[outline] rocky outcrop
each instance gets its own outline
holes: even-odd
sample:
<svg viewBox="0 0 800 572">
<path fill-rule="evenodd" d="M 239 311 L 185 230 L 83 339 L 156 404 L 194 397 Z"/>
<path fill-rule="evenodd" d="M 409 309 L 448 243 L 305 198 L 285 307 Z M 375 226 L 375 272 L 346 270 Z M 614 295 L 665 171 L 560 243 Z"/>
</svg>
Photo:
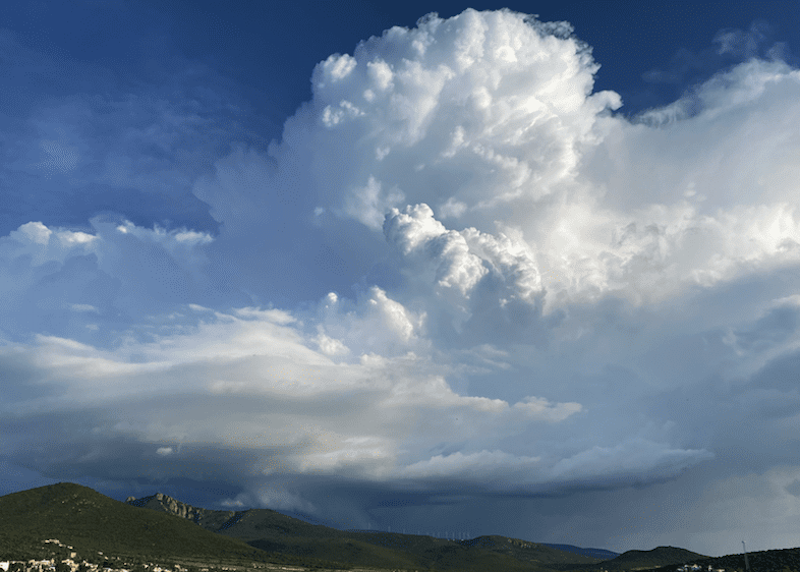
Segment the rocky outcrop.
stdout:
<svg viewBox="0 0 800 572">
<path fill-rule="evenodd" d="M 169 513 L 194 522 L 202 527 L 215 532 L 225 523 L 238 514 L 233 511 L 217 511 L 198 508 L 180 501 L 162 493 L 156 494 L 138 499 L 131 496 L 126 499 L 126 503 L 135 506 Z"/>
</svg>

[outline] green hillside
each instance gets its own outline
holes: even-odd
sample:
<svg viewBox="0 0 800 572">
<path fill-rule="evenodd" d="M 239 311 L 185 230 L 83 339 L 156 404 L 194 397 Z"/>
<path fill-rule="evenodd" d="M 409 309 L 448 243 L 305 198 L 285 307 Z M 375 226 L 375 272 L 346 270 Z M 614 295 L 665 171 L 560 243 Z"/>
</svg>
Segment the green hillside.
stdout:
<svg viewBox="0 0 800 572">
<path fill-rule="evenodd" d="M 183 560 L 217 562 L 288 561 L 252 547 L 238 539 L 218 535 L 203 529 L 188 521 L 152 511 L 144 511 L 107 497 L 89 488 L 74 484 L 62 483 L 10 494 L 0 497 L 0 559 L 15 560 L 44 557 L 54 550 L 54 544 L 42 544 L 43 540 L 56 539 L 72 547 L 79 557 L 91 562 L 113 555 L 136 561 L 147 559 L 160 562 Z M 322 563 L 310 561 L 311 566 Z"/>
<path fill-rule="evenodd" d="M 627 570 L 638 570 L 675 565 L 680 565 L 700 559 L 707 558 L 706 556 L 683 549 L 674 547 L 658 547 L 649 551 L 645 551 L 633 550 L 625 552 L 613 559 L 603 562 L 603 568 L 610 571 Z"/>
</svg>

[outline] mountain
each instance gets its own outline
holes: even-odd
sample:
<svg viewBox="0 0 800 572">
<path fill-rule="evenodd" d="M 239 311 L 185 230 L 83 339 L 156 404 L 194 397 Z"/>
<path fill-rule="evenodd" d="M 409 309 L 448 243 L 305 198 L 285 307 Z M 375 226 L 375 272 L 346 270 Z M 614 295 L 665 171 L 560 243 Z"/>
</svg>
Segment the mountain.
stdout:
<svg viewBox="0 0 800 572">
<path fill-rule="evenodd" d="M 119 502 L 80 485 L 61 483 L 0 497 L 0 560 L 18 560 L 73 557 L 76 562 L 85 561 L 109 567 L 143 570 L 142 564 L 148 561 L 162 565 L 179 562 L 184 567 L 230 568 L 274 567 L 271 563 L 287 569 L 306 570 L 310 568 L 343 570 L 358 566 L 362 572 L 385 570 L 427 570 L 477 572 L 487 570 L 502 572 L 581 572 L 634 570 L 703 561 L 704 556 L 678 548 L 662 547 L 649 551 L 630 551 L 605 560 L 576 553 L 577 547 L 555 547 L 502 536 L 483 536 L 469 540 L 455 541 L 425 536 L 383 532 L 345 531 L 305 522 L 271 510 L 218 511 L 194 507 L 162 494 Z M 800 561 L 800 548 L 777 557 L 754 552 L 750 562 L 789 563 L 796 570 L 795 561 Z"/>
<path fill-rule="evenodd" d="M 165 512 L 191 521 L 212 532 L 218 533 L 248 541 L 287 535 L 315 539 L 343 536 L 343 531 L 321 525 L 314 525 L 269 509 L 251 509 L 239 511 L 231 511 L 213 510 L 195 507 L 177 500 L 167 495 L 158 493 L 147 497 L 140 498 L 128 497 L 127 504 L 160 512 Z"/>
<path fill-rule="evenodd" d="M 145 511 L 107 497 L 87 487 L 69 483 L 61 483 L 10 494 L 0 497 L 0 560 L 19 560 L 44 557 L 56 551 L 64 558 L 74 551 L 77 558 L 100 564 L 110 555 L 136 561 L 147 559 L 152 561 L 257 562 L 296 562 L 296 559 L 288 559 L 259 550 L 238 539 L 216 534 L 197 526 L 191 522 L 153 511 Z M 58 547 L 57 543 L 42 543 L 55 538 L 69 548 Z"/>
<path fill-rule="evenodd" d="M 344 531 L 321 525 L 316 525 L 267 509 L 253 509 L 241 511 L 216 511 L 194 507 L 159 493 L 139 499 L 129 497 L 127 501 L 131 505 L 171 514 L 190 520 L 211 531 L 243 540 L 257 548 L 300 556 L 306 555 L 327 558 L 360 566 L 367 565 L 416 569 L 435 567 L 440 570 L 543 570 L 566 569 L 573 566 L 586 566 L 598 563 L 599 559 L 531 542 L 499 536 L 485 536 L 470 540 L 454 541 L 419 535 L 382 532 Z"/>
<path fill-rule="evenodd" d="M 68 483 L 61 483 L 6 495 L 0 498 L 0 537 L 6 550 L 12 546 L 19 550 L 40 545 L 43 539 L 56 538 L 82 552 L 88 553 L 106 550 L 119 554 L 141 553 L 186 555 L 191 554 L 211 556 L 224 551 L 245 558 L 262 556 L 243 542 L 218 536 L 167 516 L 139 511 L 132 507 L 104 496 L 87 487 Z"/>
<path fill-rule="evenodd" d="M 640 570 L 666 566 L 679 565 L 709 557 L 680 548 L 662 546 L 649 551 L 629 550 L 612 559 L 605 561 L 602 565 L 605 570 L 613 571 L 624 570 Z"/>
<path fill-rule="evenodd" d="M 157 494 L 137 499 L 131 496 L 126 499 L 126 504 L 172 514 L 191 521 L 212 532 L 217 532 L 229 521 L 234 518 L 237 513 L 233 511 L 224 511 L 210 510 L 194 507 L 163 494 Z"/>
<path fill-rule="evenodd" d="M 591 548 L 583 548 L 571 545 L 563 544 L 554 544 L 546 543 L 543 545 L 560 550 L 594 558 L 599 558 L 605 560 L 612 559 L 620 555 L 618 553 L 603 549 Z"/>
</svg>

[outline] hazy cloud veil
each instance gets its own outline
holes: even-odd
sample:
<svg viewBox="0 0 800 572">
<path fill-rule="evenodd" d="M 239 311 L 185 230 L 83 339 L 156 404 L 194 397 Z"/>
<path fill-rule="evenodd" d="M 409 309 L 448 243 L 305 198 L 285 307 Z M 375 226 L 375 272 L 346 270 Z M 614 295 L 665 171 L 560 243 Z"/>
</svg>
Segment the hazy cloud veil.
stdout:
<svg viewBox="0 0 800 572">
<path fill-rule="evenodd" d="M 624 548 L 646 543 L 722 546 L 747 523 L 728 500 L 767 488 L 781 515 L 764 516 L 764 542 L 781 543 L 800 513 L 798 354 L 800 231 L 800 72 L 779 59 L 748 59 L 709 80 L 683 99 L 630 120 L 611 112 L 623 105 L 616 92 L 592 92 L 597 64 L 566 23 L 545 23 L 513 11 L 466 12 L 450 19 L 426 16 L 413 29 L 395 27 L 317 65 L 312 74 L 313 97 L 286 120 L 282 138 L 265 150 L 241 144 L 187 183 L 218 225 L 176 228 L 137 226 L 122 209 L 86 220 L 82 229 L 33 219 L 0 238 L 0 370 L 4 372 L 1 461 L 8 471 L 34 471 L 56 480 L 87 478 L 121 488 L 178 479 L 227 485 L 215 502 L 299 511 L 348 528 L 398 521 L 412 529 L 431 518 L 460 519 L 474 532 L 500 532 L 544 541 L 568 539 L 580 508 L 508 530 L 485 530 L 463 504 L 516 496 L 546 512 L 553 497 L 594 495 L 592 519 L 607 515 L 589 541 Z M 653 499 L 677 499 L 673 518 L 698 523 L 677 532 L 671 515 L 644 538 L 626 529 L 614 499 L 623 492 L 647 505 L 642 486 Z M 41 137 L 41 160 L 24 168 L 107 181 L 110 170 L 80 171 L 85 148 Z M 409 509 L 390 518 L 380 503 L 394 498 Z M 146 184 L 127 163 L 126 185 Z"/>
</svg>

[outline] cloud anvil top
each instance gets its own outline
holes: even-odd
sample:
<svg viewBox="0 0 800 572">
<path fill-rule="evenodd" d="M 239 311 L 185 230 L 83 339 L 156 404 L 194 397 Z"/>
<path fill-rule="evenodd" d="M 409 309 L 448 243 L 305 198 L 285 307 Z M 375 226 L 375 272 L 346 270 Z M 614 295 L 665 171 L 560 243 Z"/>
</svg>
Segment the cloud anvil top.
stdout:
<svg viewBox="0 0 800 572">
<path fill-rule="evenodd" d="M 505 9 L 425 16 L 411 27 L 395 26 L 319 61 L 311 72 L 311 94 L 273 134 L 259 121 L 243 66 L 224 70 L 225 46 L 239 46 L 232 32 L 204 51 L 182 37 L 179 13 L 150 29 L 140 19 L 161 9 L 118 3 L 91 12 L 114 29 L 125 16 L 137 31 L 128 50 L 95 61 L 56 37 L 43 43 L 12 26 L 0 30 L 0 72 L 13 88 L 0 97 L 0 333 L 0 494 L 60 480 L 80 481 L 120 498 L 159 490 L 200 506 L 275 508 L 347 529 L 461 522 L 474 532 L 621 549 L 676 544 L 711 555 L 734 552 L 731 537 L 762 549 L 795 546 L 800 514 L 797 368 L 800 351 L 800 73 L 788 43 L 772 42 L 768 23 L 705 32 L 715 50 L 682 53 L 685 71 L 653 70 L 642 81 L 662 84 L 728 58 L 671 102 L 628 114 L 619 92 L 594 88 L 600 65 L 570 24 Z M 18 21 L 40 16 L 20 9 Z"/>
</svg>

